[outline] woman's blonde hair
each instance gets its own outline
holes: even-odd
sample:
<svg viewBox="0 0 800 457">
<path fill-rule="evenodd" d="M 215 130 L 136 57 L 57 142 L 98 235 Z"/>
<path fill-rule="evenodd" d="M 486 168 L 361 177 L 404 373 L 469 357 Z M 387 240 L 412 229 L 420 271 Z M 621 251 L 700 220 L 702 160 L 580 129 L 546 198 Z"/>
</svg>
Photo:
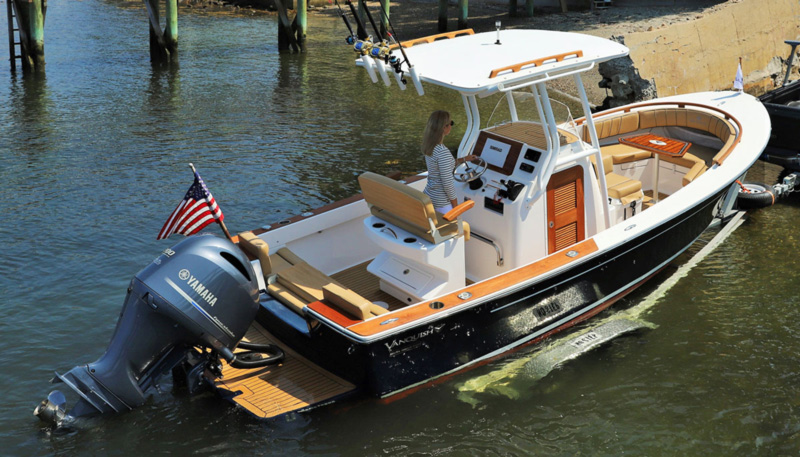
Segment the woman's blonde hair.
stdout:
<svg viewBox="0 0 800 457">
<path fill-rule="evenodd" d="M 432 113 L 429 118 L 424 132 L 421 150 L 424 155 L 431 156 L 436 145 L 441 144 L 444 138 L 444 130 L 446 125 L 449 125 L 451 120 L 449 112 L 441 110 L 437 110 Z"/>
</svg>

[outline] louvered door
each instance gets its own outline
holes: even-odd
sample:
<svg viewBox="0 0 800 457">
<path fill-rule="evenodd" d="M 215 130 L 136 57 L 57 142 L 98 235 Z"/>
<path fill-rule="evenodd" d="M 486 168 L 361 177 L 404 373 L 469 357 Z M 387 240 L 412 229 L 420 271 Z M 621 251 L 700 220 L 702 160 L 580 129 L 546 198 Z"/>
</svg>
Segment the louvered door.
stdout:
<svg viewBox="0 0 800 457">
<path fill-rule="evenodd" d="M 547 213 L 548 235 L 548 253 L 553 253 L 585 239 L 584 216 L 583 169 L 579 165 L 553 174 L 547 186 Z"/>
</svg>

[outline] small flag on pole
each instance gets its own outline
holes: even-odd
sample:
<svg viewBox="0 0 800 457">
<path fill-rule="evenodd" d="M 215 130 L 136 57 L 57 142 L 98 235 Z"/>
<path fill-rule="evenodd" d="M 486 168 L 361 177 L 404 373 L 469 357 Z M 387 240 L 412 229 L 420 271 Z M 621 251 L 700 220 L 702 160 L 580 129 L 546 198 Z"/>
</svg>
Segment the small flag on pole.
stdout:
<svg viewBox="0 0 800 457">
<path fill-rule="evenodd" d="M 740 57 L 738 67 L 736 75 L 734 82 L 734 89 L 740 91 L 744 90 L 743 89 L 743 75 L 741 63 L 741 59 Z"/>
<path fill-rule="evenodd" d="M 224 215 L 198 173 L 194 170 L 194 181 L 181 202 L 169 217 L 157 236 L 157 240 L 164 239 L 175 233 L 182 234 L 189 236 L 198 232 L 208 225 L 216 221 L 221 223 L 224 219 Z"/>
</svg>

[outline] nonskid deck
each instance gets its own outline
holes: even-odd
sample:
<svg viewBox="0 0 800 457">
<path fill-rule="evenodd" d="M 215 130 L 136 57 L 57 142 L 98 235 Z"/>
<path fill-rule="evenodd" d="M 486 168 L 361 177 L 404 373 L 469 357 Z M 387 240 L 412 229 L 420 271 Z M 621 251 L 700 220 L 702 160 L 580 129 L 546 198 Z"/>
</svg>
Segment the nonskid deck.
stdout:
<svg viewBox="0 0 800 457">
<path fill-rule="evenodd" d="M 245 336 L 245 340 L 260 344 L 276 344 L 285 352 L 285 359 L 280 364 L 263 368 L 247 369 L 235 369 L 224 363 L 221 378 L 214 383 L 216 388 L 234 393 L 232 401 L 257 417 L 268 418 L 279 416 L 286 413 L 303 409 L 349 393 L 355 389 L 354 385 L 328 372 L 299 355 L 281 343 L 260 325 L 254 322 Z"/>
</svg>

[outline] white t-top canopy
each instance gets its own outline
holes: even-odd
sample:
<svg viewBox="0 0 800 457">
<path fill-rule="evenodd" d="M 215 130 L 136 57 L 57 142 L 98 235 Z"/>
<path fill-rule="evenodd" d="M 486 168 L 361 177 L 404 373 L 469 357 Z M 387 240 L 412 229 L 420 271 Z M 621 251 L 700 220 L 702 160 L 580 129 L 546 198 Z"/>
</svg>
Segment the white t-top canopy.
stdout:
<svg viewBox="0 0 800 457">
<path fill-rule="evenodd" d="M 591 69 L 594 64 L 627 55 L 628 48 L 611 40 L 583 34 L 537 30 L 501 30 L 499 36 L 500 44 L 496 44 L 498 36 L 495 31 L 471 35 L 463 35 L 449 39 L 442 39 L 429 43 L 418 44 L 405 49 L 409 61 L 418 74 L 421 81 L 457 90 L 463 93 L 493 92 L 498 89 L 529 81 L 554 77 L 560 74 Z"/>
</svg>

